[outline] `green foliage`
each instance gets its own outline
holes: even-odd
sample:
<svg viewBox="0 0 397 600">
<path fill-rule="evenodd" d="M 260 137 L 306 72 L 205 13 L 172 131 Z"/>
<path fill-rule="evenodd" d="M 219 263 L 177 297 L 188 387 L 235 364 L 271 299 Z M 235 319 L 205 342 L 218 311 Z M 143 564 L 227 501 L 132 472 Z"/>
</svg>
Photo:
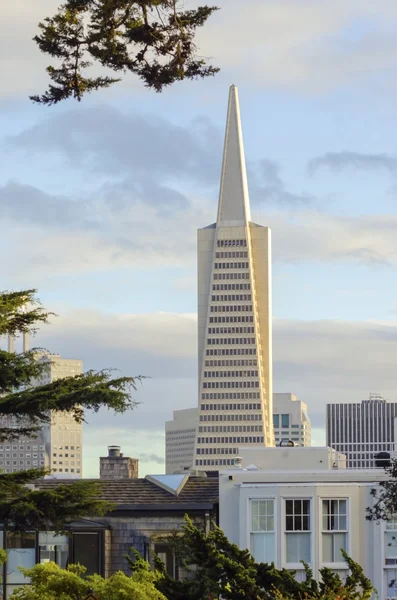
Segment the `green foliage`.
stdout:
<svg viewBox="0 0 397 600">
<path fill-rule="evenodd" d="M 178 581 L 166 574 L 163 563 L 155 556 L 155 566 L 164 576 L 156 582 L 157 587 L 168 600 L 202 600 L 223 598 L 221 600 L 270 600 L 275 598 L 289 600 L 313 599 L 322 600 L 369 600 L 374 592 L 371 582 L 364 574 L 362 569 L 344 552 L 344 557 L 350 574 L 344 584 L 337 574 L 325 568 L 320 571 L 321 579 L 320 583 L 314 580 L 312 571 L 308 564 L 303 564 L 307 578 L 302 582 L 295 580 L 294 573 L 283 569 L 276 569 L 274 564 L 257 563 L 247 550 L 241 550 L 229 541 L 219 527 L 214 527 L 207 534 L 202 527 L 194 525 L 187 516 L 183 534 L 177 533 L 170 538 L 165 538 L 170 547 L 174 550 L 179 567 L 187 572 L 187 577 Z M 134 551 L 132 557 L 127 558 L 129 566 L 133 573 L 141 568 L 139 561 L 135 563 L 138 554 Z"/>
<path fill-rule="evenodd" d="M 373 507 L 366 507 L 366 519 L 370 521 L 387 521 L 391 515 L 397 513 L 397 459 L 392 459 L 389 466 L 384 469 L 389 478 L 386 480 L 379 483 L 379 487 L 371 489 L 371 495 L 374 500 Z"/>
<path fill-rule="evenodd" d="M 140 378 L 123 377 L 113 378 L 110 370 L 98 372 L 90 371 L 84 374 L 57 380 L 50 384 L 34 387 L 31 382 L 40 378 L 49 367 L 48 362 L 38 360 L 42 351 L 36 349 L 25 353 L 18 354 L 0 350 L 0 416 L 2 420 L 0 431 L 0 442 L 15 440 L 28 436 L 34 436 L 45 425 L 51 422 L 53 413 L 69 413 L 79 424 L 85 420 L 85 410 L 97 412 L 103 406 L 119 414 L 137 405 L 131 396 Z M 19 473 L 0 473 L 0 522 L 10 529 L 21 531 L 36 529 L 49 529 L 61 531 L 68 522 L 81 517 L 102 515 L 110 509 L 111 504 L 99 500 L 100 490 L 97 485 L 85 482 L 61 485 L 54 490 L 43 490 L 33 489 L 27 486 L 48 472 L 44 469 L 34 469 Z M 19 292 L 0 293 L 0 338 L 9 335 L 17 336 L 22 333 L 34 333 L 38 323 L 47 323 L 51 314 L 45 310 L 37 299 L 33 289 Z"/>
<path fill-rule="evenodd" d="M 197 28 L 203 26 L 216 7 L 202 6 L 192 10 L 182 10 L 179 0 L 67 0 L 59 8 L 55 16 L 47 18 L 39 24 L 40 33 L 33 38 L 42 52 L 61 61 L 58 67 L 50 66 L 46 69 L 52 82 L 45 94 L 30 96 L 34 102 L 51 105 L 71 97 L 80 101 L 84 94 L 102 88 L 106 88 L 119 81 L 120 77 L 99 76 L 90 77 L 83 74 L 94 62 L 115 73 L 131 72 L 139 76 L 146 86 L 158 92 L 177 81 L 214 75 L 219 69 L 207 65 L 205 59 L 197 57 L 194 41 Z"/>
<path fill-rule="evenodd" d="M 38 564 L 30 569 L 21 569 L 24 575 L 30 578 L 32 585 L 20 587 L 11 596 L 12 600 L 82 600 L 87 596 L 88 590 L 92 589 L 94 596 L 100 600 L 166 600 L 162 594 L 156 589 L 155 583 L 160 575 L 150 571 L 148 564 L 130 577 L 121 572 L 117 572 L 110 577 L 105 579 L 98 575 L 84 577 L 85 568 L 79 565 L 71 565 L 66 569 L 62 569 L 53 562 Z"/>
</svg>

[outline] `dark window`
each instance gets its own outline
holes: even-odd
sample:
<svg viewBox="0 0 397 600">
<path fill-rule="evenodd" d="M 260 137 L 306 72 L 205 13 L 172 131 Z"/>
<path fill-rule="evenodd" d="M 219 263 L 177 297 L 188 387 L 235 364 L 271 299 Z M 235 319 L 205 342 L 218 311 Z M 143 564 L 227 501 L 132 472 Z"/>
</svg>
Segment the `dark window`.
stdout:
<svg viewBox="0 0 397 600">
<path fill-rule="evenodd" d="M 86 575 L 101 574 L 101 541 L 99 532 L 73 532 L 73 553 L 72 562 L 75 564 L 79 563 L 87 568 Z"/>
</svg>

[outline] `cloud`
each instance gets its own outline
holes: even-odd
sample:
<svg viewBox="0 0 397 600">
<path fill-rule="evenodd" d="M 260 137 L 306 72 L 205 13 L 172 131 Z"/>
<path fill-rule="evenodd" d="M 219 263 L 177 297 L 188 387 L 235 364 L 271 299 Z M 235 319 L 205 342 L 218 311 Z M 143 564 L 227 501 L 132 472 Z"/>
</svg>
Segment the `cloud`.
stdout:
<svg viewBox="0 0 397 600">
<path fill-rule="evenodd" d="M 311 194 L 305 192 L 297 193 L 292 192 L 286 189 L 285 185 L 280 175 L 280 168 L 278 164 L 273 161 L 266 159 L 261 159 L 256 169 L 251 166 L 250 173 L 250 187 L 252 200 L 253 205 L 268 204 L 274 207 L 283 208 L 301 208 L 305 206 L 316 204 L 316 198 Z"/>
<path fill-rule="evenodd" d="M 99 106 L 88 109 L 83 107 L 54 114 L 16 136 L 8 139 L 9 146 L 22 150 L 26 155 L 37 155 L 55 153 L 61 156 L 66 160 L 69 167 L 91 173 L 97 178 L 98 174 L 119 180 L 132 174 L 156 180 L 180 182 L 181 178 L 190 182 L 198 182 L 202 185 L 213 185 L 218 183 L 221 157 L 221 134 L 205 119 L 196 120 L 187 126 L 177 125 L 169 120 L 150 114 L 127 113 L 110 106 Z"/>
<path fill-rule="evenodd" d="M 356 152 L 344 151 L 342 152 L 330 152 L 314 158 L 310 160 L 307 166 L 308 171 L 312 176 L 319 170 L 323 168 L 336 172 L 340 172 L 349 169 L 362 170 L 366 171 L 370 170 L 375 171 L 385 171 L 394 176 L 397 174 L 397 159 L 387 154 L 365 154 Z"/>
<path fill-rule="evenodd" d="M 153 454 L 140 453 L 137 457 L 141 462 L 146 463 L 155 463 L 160 465 L 164 465 L 165 464 L 165 460 L 164 456 L 160 456 L 156 454 L 151 453 Z"/>
<path fill-rule="evenodd" d="M 323 92 L 354 81 L 356 85 L 382 80 L 390 86 L 394 85 L 388 71 L 394 67 L 396 44 L 394 32 L 397 12 L 394 0 L 379 0 L 375 13 L 373 9 L 373 0 L 335 0 L 331 3 L 308 0 L 263 0 L 245 0 L 243 11 L 240 0 L 219 0 L 216 4 L 222 7 L 199 32 L 197 40 L 200 55 L 208 57 L 223 70 L 217 80 L 235 78 L 265 88 L 284 88 L 297 90 L 305 94 Z M 30 94 L 43 92 L 49 82 L 44 69 L 52 60 L 42 55 L 32 39 L 37 32 L 38 21 L 55 13 L 53 0 L 14 0 L 1 6 L 3 31 L 0 47 L 2 59 L 2 95 Z M 114 87 L 115 93 L 139 93 L 145 90 L 137 77 L 126 75 L 123 83 Z M 202 82 L 191 84 L 184 82 L 184 90 L 206 89 L 210 83 Z M 191 6 L 198 6 L 195 0 Z"/>
</svg>

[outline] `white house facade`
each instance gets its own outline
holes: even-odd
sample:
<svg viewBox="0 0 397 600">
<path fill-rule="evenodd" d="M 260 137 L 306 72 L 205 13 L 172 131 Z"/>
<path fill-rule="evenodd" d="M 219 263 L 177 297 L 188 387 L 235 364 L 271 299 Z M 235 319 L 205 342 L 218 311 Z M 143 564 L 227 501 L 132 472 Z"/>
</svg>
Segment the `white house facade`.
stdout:
<svg viewBox="0 0 397 600">
<path fill-rule="evenodd" d="M 380 599 L 397 598 L 397 587 L 393 583 L 397 578 L 397 519 L 377 524 L 366 520 L 366 508 L 371 506 L 374 501 L 370 491 L 386 478 L 383 469 L 365 470 L 345 469 L 345 457 L 331 448 L 263 448 L 258 451 L 240 449 L 243 466 L 223 471 L 220 475 L 220 526 L 228 537 L 241 548 L 248 548 L 258 562 L 274 562 L 276 567 L 297 571 L 296 577 L 302 579 L 304 575 L 302 561 L 308 562 L 318 580 L 321 567 L 329 567 L 343 578 L 349 573 L 341 552 L 342 548 L 363 567 L 365 573 L 373 583 Z"/>
</svg>

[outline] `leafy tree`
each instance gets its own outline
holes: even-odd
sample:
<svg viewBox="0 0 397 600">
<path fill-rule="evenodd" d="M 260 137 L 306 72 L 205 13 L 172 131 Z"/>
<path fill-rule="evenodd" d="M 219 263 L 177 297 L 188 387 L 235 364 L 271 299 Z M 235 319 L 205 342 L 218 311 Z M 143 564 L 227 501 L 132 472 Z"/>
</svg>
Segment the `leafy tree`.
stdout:
<svg viewBox="0 0 397 600">
<path fill-rule="evenodd" d="M 178 581 L 169 576 L 165 571 L 163 563 L 155 557 L 156 568 L 163 573 L 163 577 L 157 580 L 156 585 L 168 600 L 213 600 L 221 598 L 225 600 L 253 600 L 281 598 L 294 600 L 306 599 L 351 600 L 369 600 L 374 592 L 373 587 L 369 579 L 365 577 L 362 568 L 344 553 L 345 559 L 350 573 L 344 584 L 338 575 L 326 568 L 320 570 L 321 582 L 317 583 L 309 566 L 304 564 L 307 579 L 303 582 L 296 581 L 293 574 L 285 569 L 277 570 L 273 564 L 256 563 L 248 550 L 240 550 L 237 545 L 231 543 L 219 528 L 215 526 L 207 535 L 202 527 L 195 525 L 187 516 L 183 534 L 176 534 L 166 540 L 174 551 L 180 568 L 186 571 L 186 577 Z M 135 551 L 132 557 L 127 557 L 128 563 L 133 573 L 141 568 L 141 563 L 134 563 Z"/>
<path fill-rule="evenodd" d="M 196 55 L 195 38 L 196 31 L 218 7 L 201 6 L 196 9 L 182 10 L 180 0 L 66 0 L 59 8 L 55 16 L 47 18 L 39 24 L 40 33 L 33 38 L 42 52 L 60 61 L 60 66 L 46 68 L 52 82 L 44 94 L 31 96 L 32 102 L 51 105 L 71 97 L 80 101 L 84 94 L 102 88 L 106 88 L 119 81 L 121 77 L 97 76 L 87 76 L 86 71 L 94 62 L 116 74 L 130 72 L 137 74 L 147 87 L 160 93 L 164 87 L 181 80 L 207 77 L 215 74 L 219 69 L 207 64 L 205 59 Z"/>
<path fill-rule="evenodd" d="M 370 521 L 387 521 L 393 514 L 397 513 L 397 460 L 391 459 L 390 464 L 383 469 L 389 477 L 387 480 L 380 482 L 378 487 L 371 489 L 371 495 L 374 500 L 373 507 L 366 507 L 366 519 Z"/>
<path fill-rule="evenodd" d="M 38 349 L 19 354 L 0 349 L 0 441 L 15 440 L 28 436 L 35 436 L 42 426 L 50 423 L 52 411 L 71 414 L 78 423 L 84 422 L 85 410 L 97 411 L 102 407 L 107 407 L 118 414 L 132 408 L 136 405 L 130 394 L 136 389 L 137 378 L 126 377 L 112 378 L 112 371 L 90 372 L 85 374 L 58 380 L 50 384 L 33 387 L 32 382 L 45 373 L 49 363 L 37 361 Z M 83 481 L 57 486 L 56 490 L 37 490 L 28 485 L 49 472 L 44 469 L 32 469 L 24 472 L 0 473 L 0 521 L 7 529 L 16 531 L 47 530 L 62 531 L 68 522 L 81 517 L 98 516 L 107 512 L 111 507 L 110 503 L 99 500 L 100 490 L 97 485 Z M 0 338 L 28 333 L 34 333 L 38 324 L 47 323 L 50 315 L 42 306 L 36 297 L 36 289 L 0 294 Z"/>
<path fill-rule="evenodd" d="M 148 563 L 142 561 L 141 568 L 130 577 L 121 572 L 117 572 L 110 577 L 105 579 L 98 575 L 83 577 L 86 569 L 80 565 L 70 565 L 67 569 L 63 569 L 54 563 L 38 564 L 30 569 L 20 569 L 26 577 L 30 578 L 31 584 L 19 588 L 9 597 L 13 600 L 84 600 L 90 588 L 94 596 L 101 600 L 167 600 L 155 587 L 155 583 L 159 577 L 158 573 L 152 572 Z"/>
</svg>

